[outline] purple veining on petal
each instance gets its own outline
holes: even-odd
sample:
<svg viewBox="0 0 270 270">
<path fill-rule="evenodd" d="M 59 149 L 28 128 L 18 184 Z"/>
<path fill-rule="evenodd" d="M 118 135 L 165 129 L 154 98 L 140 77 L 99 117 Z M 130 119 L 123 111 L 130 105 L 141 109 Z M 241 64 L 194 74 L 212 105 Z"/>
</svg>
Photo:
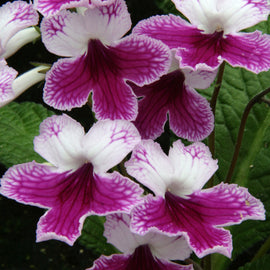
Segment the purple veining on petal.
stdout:
<svg viewBox="0 0 270 270">
<path fill-rule="evenodd" d="M 8 66 L 4 60 L 0 60 L 0 107 L 4 106 L 4 105 L 12 99 L 13 99 L 14 95 L 14 92 L 12 88 L 12 84 L 18 73 L 17 71 L 12 68 Z"/>
<path fill-rule="evenodd" d="M 135 145 L 139 143 L 141 139 L 138 131 L 132 123 L 128 121 L 122 120 L 101 120 L 94 124 L 92 127 L 84 137 L 82 141 L 82 145 L 84 146 L 84 155 L 87 160 L 91 161 L 95 169 L 95 172 L 105 172 L 112 168 L 122 161 L 127 154 L 134 149 Z"/>
<path fill-rule="evenodd" d="M 141 202 L 140 196 L 143 191 L 137 184 L 117 173 L 100 175 L 96 175 L 93 171 L 93 166 L 89 163 L 84 165 L 76 171 L 69 171 L 62 173 L 58 173 L 54 167 L 38 164 L 34 162 L 11 167 L 6 173 L 2 179 L 1 184 L 1 194 L 8 197 L 23 203 L 46 208 L 51 208 L 39 220 L 37 232 L 37 241 L 41 241 L 51 239 L 58 239 L 67 242 L 71 246 L 80 234 L 83 222 L 86 216 L 94 213 L 101 215 L 118 211 L 129 212 L 133 206 Z"/>
<path fill-rule="evenodd" d="M 153 257 L 153 256 L 148 245 L 144 245 L 138 247 L 133 254 L 129 255 L 121 255 L 117 254 L 107 257 L 102 255 L 99 259 L 95 261 L 93 267 L 87 270 L 139 270 L 137 269 L 144 270 L 193 270 L 192 265 L 182 265 L 171 262 Z"/>
<path fill-rule="evenodd" d="M 43 95 L 44 102 L 53 107 L 60 110 L 70 110 L 75 107 L 80 107 L 84 105 L 87 101 L 92 87 L 92 82 L 89 77 L 89 72 L 87 64 L 85 59 L 85 55 L 77 58 L 68 58 L 59 60 L 52 66 L 51 70 L 47 72 L 45 82 L 44 90 Z"/>
<path fill-rule="evenodd" d="M 44 16 L 47 17 L 52 16 L 58 13 L 60 10 L 69 8 L 73 8 L 83 6 L 87 7 L 89 5 L 89 1 L 91 4 L 91 0 L 34 0 L 34 4 L 36 9 Z"/>
<path fill-rule="evenodd" d="M 233 66 L 244 67 L 249 70 L 256 73 L 269 70 L 270 66 L 270 35 L 262 35 L 260 31 L 256 31 L 252 33 L 241 33 L 233 35 L 229 35 L 223 40 L 222 45 L 222 58 Z"/>
<path fill-rule="evenodd" d="M 119 64 L 121 67 L 124 78 L 129 80 L 141 86 L 151 83 L 156 80 L 161 76 L 167 73 L 169 69 L 171 61 L 171 56 L 170 49 L 160 41 L 144 36 L 143 37 L 134 35 L 131 35 L 127 37 L 122 39 L 115 47 L 116 52 Z"/>
<path fill-rule="evenodd" d="M 4 5 L 0 7 L 0 57 L 5 51 L 5 47 L 9 39 L 18 32 L 23 29 L 30 26 L 37 24 L 39 18 L 38 14 L 34 9 L 32 5 L 27 3 L 24 1 L 15 1 L 12 3 L 9 2 Z"/>
<path fill-rule="evenodd" d="M 261 202 L 249 194 L 247 189 L 223 183 L 213 188 L 195 192 L 186 199 L 176 196 L 169 192 L 165 193 L 165 200 L 161 197 L 156 197 L 148 196 L 144 204 L 135 207 L 132 213 L 132 220 L 131 225 L 132 229 L 141 234 L 144 234 L 151 229 L 155 228 L 170 235 L 184 234 L 197 256 L 202 257 L 210 253 L 217 252 L 229 257 L 231 256 L 232 245 L 230 232 L 220 228 L 216 228 L 216 226 L 225 226 L 239 223 L 246 219 L 265 220 L 264 208 Z"/>
<path fill-rule="evenodd" d="M 149 138 L 154 139 L 161 135 L 163 131 L 165 123 L 167 119 L 167 113 L 169 113 L 170 124 L 171 128 L 177 136 L 193 141 L 197 141 L 201 140 L 209 135 L 213 128 L 213 115 L 206 99 L 201 96 L 193 89 L 184 84 L 185 77 L 181 70 L 177 70 L 161 77 L 158 81 L 140 88 L 133 84 L 131 84 L 134 91 L 137 96 L 144 96 L 139 102 L 139 113 L 134 123 L 138 129 L 143 139 Z"/>
<path fill-rule="evenodd" d="M 64 109 L 70 110 L 75 107 L 79 107 L 85 104 L 91 91 L 93 91 L 93 109 L 98 119 L 124 119 L 131 120 L 135 118 L 137 111 L 137 103 L 136 98 L 129 86 L 123 81 L 121 65 L 119 66 L 117 51 L 111 47 L 106 47 L 98 40 L 90 40 L 88 47 L 88 53 L 81 57 L 74 59 L 60 59 L 47 74 L 44 92 L 44 101 L 55 108 L 63 110 Z"/>
<path fill-rule="evenodd" d="M 62 171 L 79 168 L 84 164 L 86 160 L 83 154 L 83 149 L 82 140 L 85 134 L 84 129 L 79 123 L 70 117 L 66 115 L 59 116 L 55 114 L 54 116 L 47 118 L 41 123 L 40 128 L 40 135 L 36 136 L 34 140 L 34 150 L 46 160 L 52 164 L 57 167 Z"/>
<path fill-rule="evenodd" d="M 154 256 L 161 259 L 172 260 L 184 260 L 189 257 L 192 252 L 187 243 L 184 237 L 180 236 L 170 237 L 164 234 L 157 232 L 150 232 L 143 236 L 136 233 L 130 232 L 130 215 L 121 213 L 116 213 L 106 216 L 106 221 L 104 224 L 104 235 L 107 239 L 107 242 L 112 244 L 119 250 L 125 254 L 132 254 L 137 247 L 144 245 L 148 245 L 153 255 Z"/>
</svg>

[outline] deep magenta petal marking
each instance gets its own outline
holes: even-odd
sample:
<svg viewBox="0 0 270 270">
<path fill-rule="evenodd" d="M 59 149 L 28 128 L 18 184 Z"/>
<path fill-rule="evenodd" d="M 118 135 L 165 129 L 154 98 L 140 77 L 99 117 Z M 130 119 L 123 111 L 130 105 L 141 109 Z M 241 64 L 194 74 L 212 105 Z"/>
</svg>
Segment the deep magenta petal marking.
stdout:
<svg viewBox="0 0 270 270">
<path fill-rule="evenodd" d="M 213 128 L 213 116 L 209 105 L 206 99 L 202 97 L 193 89 L 184 84 L 185 77 L 181 70 L 177 70 L 175 71 L 163 76 L 157 81 L 149 85 L 139 87 L 134 84 L 130 83 L 136 95 L 144 97 L 139 102 L 139 113 L 134 123 L 140 132 L 143 139 L 154 139 L 161 135 L 167 118 L 167 113 L 169 113 L 170 123 L 171 128 L 177 136 L 193 141 L 201 140 L 209 135 Z"/>
<path fill-rule="evenodd" d="M 191 270 L 193 269 L 192 265 L 181 265 L 161 259 L 155 258 L 152 254 L 148 245 L 144 245 L 137 248 L 132 255 L 120 255 L 118 254 L 110 256 L 111 257 L 102 256 L 97 260 L 95 262 L 93 267 L 87 270 Z"/>
</svg>

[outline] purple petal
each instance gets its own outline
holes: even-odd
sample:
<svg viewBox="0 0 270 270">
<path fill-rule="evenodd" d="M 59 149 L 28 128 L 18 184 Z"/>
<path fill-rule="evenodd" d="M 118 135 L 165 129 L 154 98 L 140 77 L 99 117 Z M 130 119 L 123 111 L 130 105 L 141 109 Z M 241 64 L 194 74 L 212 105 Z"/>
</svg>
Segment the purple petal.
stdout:
<svg viewBox="0 0 270 270">
<path fill-rule="evenodd" d="M 121 68 L 124 78 L 130 80 L 135 83 L 141 86 L 145 84 L 151 83 L 156 80 L 161 76 L 167 73 L 170 66 L 171 56 L 169 48 L 161 42 L 157 40 L 144 36 L 143 37 L 134 35 L 130 35 L 119 42 L 115 47 L 116 52 L 118 59 L 118 64 Z"/>
<path fill-rule="evenodd" d="M 62 173 L 56 172 L 55 168 L 51 166 L 41 165 L 34 162 L 15 166 L 9 169 L 1 181 L 1 194 L 26 204 L 35 205 L 51 209 L 39 219 L 37 233 L 37 241 L 41 241 L 51 239 L 58 239 L 72 245 L 79 235 L 85 218 L 87 216 L 94 213 L 101 215 L 118 211 L 129 212 L 133 206 L 141 202 L 140 196 L 143 191 L 138 185 L 116 173 L 101 176 L 93 173 L 93 167 L 90 163 L 84 165 L 76 171 L 69 171 Z"/>
<path fill-rule="evenodd" d="M 218 57 L 220 54 L 221 49 L 219 44 L 222 39 L 222 32 L 216 32 L 212 34 L 203 34 L 201 30 L 190 24 L 178 16 L 172 15 L 167 15 L 163 16 L 155 16 L 149 19 L 141 21 L 134 29 L 133 32 L 137 34 L 143 34 L 160 40 L 170 47 L 171 49 L 178 48 L 176 51 L 176 58 L 180 60 L 181 67 L 190 67 L 194 69 L 199 69 L 202 67 L 212 70 L 216 69 L 222 61 Z"/>
<path fill-rule="evenodd" d="M 232 35 L 228 35 L 224 40 L 223 38 L 222 47 L 223 49 L 222 54 L 222 58 L 232 65 L 232 66 L 243 67 L 253 72 L 258 73 L 262 71 L 267 71 L 270 67 L 270 35 L 262 35 L 260 31 L 256 31 L 252 33 L 241 33 Z"/>
<path fill-rule="evenodd" d="M 107 257 L 103 255 L 98 259 L 94 263 L 93 267 L 92 267 L 87 270 L 139 270 L 137 269 L 144 270 L 148 270 L 152 269 L 157 270 L 193 270 L 192 265 L 181 265 L 161 259 L 153 257 L 149 248 L 147 245 L 138 247 L 132 255 L 121 255 L 117 254 Z"/>
<path fill-rule="evenodd" d="M 224 30 L 225 34 L 237 32 L 243 29 L 247 28 L 267 19 L 269 12 L 269 4 L 267 0 L 237 0 L 215 1 L 210 2 L 203 0 L 172 0 L 176 6 L 177 9 L 189 19 L 192 24 L 203 30 L 208 33 L 214 32 L 216 28 L 220 27 Z"/>
<path fill-rule="evenodd" d="M 154 139 L 161 135 L 163 131 L 165 123 L 167 119 L 167 113 L 169 113 L 170 127 L 177 136 L 193 141 L 198 141 L 207 137 L 213 129 L 214 125 L 214 118 L 207 100 L 201 96 L 193 89 L 184 84 L 184 74 L 179 70 L 177 70 L 161 77 L 160 80 L 139 89 L 133 86 L 133 90 L 137 96 L 145 96 L 139 102 L 139 113 L 134 123 L 138 129 L 142 137 L 146 139 L 149 138 Z"/>
<path fill-rule="evenodd" d="M 213 188 L 199 191 L 192 194 L 186 199 L 176 196 L 169 192 L 167 192 L 164 199 L 161 197 L 153 198 L 151 195 L 147 197 L 144 204 L 138 206 L 133 210 L 132 215 L 131 227 L 136 233 L 144 234 L 154 228 L 168 235 L 172 235 L 183 234 L 198 257 L 202 257 L 210 253 L 217 252 L 229 257 L 231 256 L 232 246 L 231 236 L 229 231 L 216 227 L 221 225 L 226 226 L 240 223 L 245 219 L 265 220 L 264 208 L 261 202 L 249 194 L 246 188 L 237 187 L 236 185 L 228 185 L 223 183 Z"/>
<path fill-rule="evenodd" d="M 78 7 L 82 6 L 86 6 L 87 7 L 91 1 L 87 0 L 34 0 L 34 4 L 36 9 L 45 17 L 47 17 L 52 16 L 56 14 L 61 10 L 65 9 Z"/>
<path fill-rule="evenodd" d="M 35 11 L 32 5 L 27 3 L 24 1 L 16 1 L 12 3 L 9 2 L 4 5 L 0 7 L 0 56 L 4 54 L 6 45 L 9 39 L 21 30 L 27 27 L 37 24 L 39 19 L 38 13 Z"/>
<path fill-rule="evenodd" d="M 40 126 L 40 135 L 36 136 L 34 140 L 34 147 L 35 151 L 39 154 L 46 160 L 63 171 L 72 169 L 76 169 L 82 166 L 85 162 L 85 157 L 83 154 L 83 149 L 82 140 L 85 134 L 84 129 L 78 122 L 66 115 L 58 116 L 54 115 L 54 116 L 48 118 L 43 121 Z"/>
<path fill-rule="evenodd" d="M 98 39 L 104 44 L 109 45 L 114 41 L 118 40 L 131 28 L 131 21 L 125 1 L 121 0 L 116 0 L 112 1 L 110 0 L 111 4 L 107 6 L 106 5 L 94 8 L 86 9 L 83 14 L 66 11 L 62 11 L 57 15 L 53 17 L 43 19 L 41 25 L 42 39 L 47 49 L 51 52 L 61 56 L 77 56 L 81 55 L 87 51 L 89 40 Z"/>
<path fill-rule="evenodd" d="M 190 256 L 191 250 L 188 245 L 186 241 L 183 236 L 169 237 L 164 234 L 157 232 L 150 232 L 143 236 L 138 234 L 132 233 L 130 230 L 130 216 L 126 214 L 114 214 L 106 216 L 106 221 L 104 225 L 104 235 L 109 243 L 113 244 L 117 249 L 126 254 L 132 254 L 137 247 L 144 245 L 148 245 L 152 253 L 155 257 L 164 259 L 173 260 L 184 260 Z"/>
<path fill-rule="evenodd" d="M 8 66 L 5 60 L 0 60 L 0 107 L 4 106 L 5 105 L 15 98 L 15 96 L 14 92 L 12 88 L 12 84 L 18 73 L 16 70 Z"/>
<path fill-rule="evenodd" d="M 85 55 L 78 58 L 71 58 L 61 59 L 56 62 L 52 67 L 50 71 L 46 75 L 46 82 L 44 88 L 43 98 L 46 103 L 51 106 L 59 110 L 70 110 L 75 107 L 80 107 L 84 105 L 87 101 L 89 95 L 92 88 L 92 82 L 90 79 L 90 77 Z"/>
<path fill-rule="evenodd" d="M 105 172 L 112 168 L 123 160 L 123 159 L 140 141 L 140 135 L 134 125 L 128 121 L 122 120 L 102 120 L 104 121 L 99 121 L 93 125 L 82 141 L 85 151 L 84 150 L 85 155 L 84 156 L 93 164 L 95 172 Z"/>
</svg>

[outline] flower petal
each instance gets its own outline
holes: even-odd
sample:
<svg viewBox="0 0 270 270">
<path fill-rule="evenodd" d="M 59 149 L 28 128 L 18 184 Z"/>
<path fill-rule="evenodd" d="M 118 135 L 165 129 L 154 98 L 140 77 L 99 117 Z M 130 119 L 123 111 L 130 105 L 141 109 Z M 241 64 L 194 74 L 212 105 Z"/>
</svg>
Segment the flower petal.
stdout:
<svg viewBox="0 0 270 270">
<path fill-rule="evenodd" d="M 156 232 L 150 232 L 143 236 L 130 232 L 130 216 L 126 214 L 113 214 L 106 217 L 106 221 L 104 225 L 104 235 L 109 243 L 113 244 L 119 250 L 126 254 L 132 254 L 137 247 L 144 245 L 148 245 L 152 253 L 155 257 L 160 258 L 171 260 L 184 260 L 190 256 L 191 250 L 188 246 L 187 242 L 184 238 L 180 236 L 174 237 L 168 237 L 167 235 Z"/>
<path fill-rule="evenodd" d="M 105 172 L 107 171 L 122 161 L 125 156 L 140 142 L 140 134 L 132 123 L 122 120 L 105 120 L 103 121 L 99 121 L 93 125 L 89 131 L 85 136 L 82 142 L 85 150 L 85 157 L 93 164 L 95 172 Z"/>
<path fill-rule="evenodd" d="M 0 60 L 0 107 L 1 107 L 5 105 L 15 98 L 15 96 L 14 92 L 12 88 L 12 84 L 18 73 L 16 70 L 8 66 L 5 60 Z"/>
<path fill-rule="evenodd" d="M 192 265 L 181 265 L 161 259 L 154 258 L 148 246 L 142 246 L 137 248 L 134 254 L 130 255 L 122 255 L 118 254 L 107 256 L 102 255 L 100 258 L 95 261 L 93 266 L 87 270 L 139 270 L 137 269 L 144 270 L 148 270 L 152 269 L 159 270 L 193 270 Z"/>
<path fill-rule="evenodd" d="M 137 184 L 132 181 L 128 178 L 123 176 L 117 172 L 114 172 L 109 174 L 104 173 L 100 174 L 94 174 L 94 189 L 91 194 L 92 196 L 91 209 L 93 213 L 98 215 L 102 215 L 119 212 L 130 213 L 131 209 L 136 205 L 142 202 L 141 196 L 144 190 Z"/>
<path fill-rule="evenodd" d="M 145 140 L 138 144 L 135 148 L 132 153 L 131 159 L 125 163 L 126 168 L 128 173 L 135 178 L 141 183 L 153 191 L 157 195 L 164 196 L 167 186 L 167 182 L 173 175 L 173 168 L 169 161 L 169 159 L 164 153 L 161 148 L 159 144 L 154 142 L 151 140 Z"/>
<path fill-rule="evenodd" d="M 83 54 L 87 51 L 88 45 L 90 39 L 99 39 L 104 44 L 109 45 L 114 41 L 119 39 L 131 28 L 131 20 L 124 0 L 116 0 L 109 5 L 88 9 L 82 14 L 76 13 L 72 13 L 68 11 L 62 11 L 57 15 L 53 17 L 43 19 L 41 25 L 42 39 L 47 49 L 51 52 L 61 56 L 78 56 Z"/>
<path fill-rule="evenodd" d="M 223 50 L 221 56 L 225 60 L 233 66 L 243 67 L 253 72 L 257 73 L 269 70 L 270 66 L 270 35 L 262 35 L 260 31 L 256 31 L 252 33 L 240 33 L 233 35 L 229 35 L 223 40 L 222 45 Z"/>
<path fill-rule="evenodd" d="M 54 115 L 54 116 L 48 118 L 43 121 L 40 126 L 40 135 L 36 136 L 34 140 L 34 147 L 35 151 L 39 154 L 45 159 L 58 168 L 63 171 L 72 169 L 76 169 L 85 163 L 85 157 L 83 154 L 83 147 L 82 140 L 85 134 L 84 129 L 78 122 L 66 115 L 58 116 Z"/>
<path fill-rule="evenodd" d="M 141 86 L 145 84 L 149 84 L 156 80 L 161 76 L 167 73 L 171 62 L 171 58 L 170 49 L 160 41 L 150 38 L 146 36 L 141 36 L 131 35 L 118 42 L 115 48 L 118 59 L 118 64 L 121 68 L 124 78 L 130 80 L 135 83 Z"/>
<path fill-rule="evenodd" d="M 133 31 L 134 33 L 142 35 L 143 34 L 160 40 L 170 47 L 172 49 L 176 49 L 176 58 L 180 60 L 181 68 L 186 67 L 190 67 L 195 70 L 201 68 L 211 70 L 216 69 L 222 61 L 218 57 L 220 54 L 220 50 L 219 42 L 222 38 L 222 32 L 216 32 L 212 34 L 203 34 L 201 30 L 198 29 L 184 20 L 180 16 L 170 15 L 165 15 L 161 16 L 156 16 L 142 21 L 136 25 Z"/>
<path fill-rule="evenodd" d="M 82 6 L 86 6 L 87 7 L 91 1 L 87 0 L 41 0 L 34 0 L 34 5 L 37 10 L 45 17 L 47 17 L 55 15 L 61 10 L 65 9 L 78 7 Z"/>
<path fill-rule="evenodd" d="M 198 257 L 202 257 L 213 252 L 217 252 L 229 257 L 231 256 L 232 244 L 230 232 L 221 228 L 216 228 L 216 226 L 237 224 L 247 219 L 264 220 L 265 218 L 264 209 L 262 203 L 248 193 L 246 188 L 237 187 L 236 185 L 229 185 L 221 183 L 221 184 L 213 188 L 195 192 L 186 199 L 176 196 L 171 193 L 167 192 L 165 198 L 160 197 L 154 198 L 151 194 L 145 199 L 145 203 L 134 208 L 132 215 L 131 227 L 133 231 L 141 234 L 145 234 L 150 230 L 158 230 L 169 235 L 183 234 Z"/>
<path fill-rule="evenodd" d="M 228 0 L 224 1 L 216 0 L 206 1 L 208 0 L 172 0 L 174 3 L 177 9 L 187 17 L 193 25 L 194 25 L 208 33 L 213 33 L 217 27 L 221 27 L 224 30 L 225 34 L 237 32 L 243 29 L 247 28 L 267 19 L 270 9 L 268 0 Z"/>
<path fill-rule="evenodd" d="M 16 1 L 12 3 L 9 2 L 4 5 L 0 7 L 0 58 L 5 52 L 6 44 L 11 37 L 21 30 L 30 26 L 38 24 L 39 17 L 38 13 L 34 9 L 32 4 L 29 4 L 24 1 Z"/>
<path fill-rule="evenodd" d="M 44 88 L 43 96 L 44 102 L 53 107 L 59 110 L 70 110 L 75 107 L 81 107 L 87 102 L 90 92 L 92 88 L 92 82 L 89 74 L 89 70 L 87 65 L 86 56 L 81 56 L 83 57 L 73 58 L 59 59 L 46 74 L 46 80 Z"/>
<path fill-rule="evenodd" d="M 195 71 L 190 68 L 186 68 L 188 67 L 181 69 L 185 76 L 185 85 L 186 85 L 193 88 L 200 89 L 205 89 L 209 87 L 216 77 L 218 69 L 212 71 L 200 69 Z M 180 65 L 181 67 L 181 62 Z"/>
<path fill-rule="evenodd" d="M 217 161 L 213 159 L 210 152 L 208 147 L 201 142 L 197 142 L 190 145 L 186 147 L 180 140 L 173 142 L 173 147 L 170 148 L 169 154 L 169 158 L 172 165 L 174 169 L 174 178 L 168 188 L 173 194 L 184 197 L 196 191 L 201 189 L 207 181 L 208 181 L 218 168 Z"/>
<path fill-rule="evenodd" d="M 175 99 L 172 100 L 172 103 L 169 108 L 169 112 L 170 126 L 173 132 L 178 136 L 189 140 L 190 141 L 200 141 L 209 136 L 212 131 L 214 127 L 214 117 L 209 104 L 207 100 L 195 91 L 194 89 L 185 85 L 178 94 Z"/>
<path fill-rule="evenodd" d="M 144 96 L 139 102 L 139 113 L 134 123 L 141 134 L 142 138 L 149 139 L 147 138 L 155 139 L 163 133 L 164 126 L 167 119 L 167 114 L 169 111 L 170 127 L 177 136 L 193 141 L 198 141 L 203 139 L 209 135 L 213 129 L 214 125 L 214 119 L 208 101 L 197 93 L 195 90 L 189 87 L 184 84 L 184 74 L 179 70 L 175 71 L 165 75 L 155 82 L 149 85 L 144 86 L 140 88 L 135 85 L 131 85 L 134 91 L 137 96 Z"/>
<path fill-rule="evenodd" d="M 80 234 L 85 217 L 94 213 L 101 215 L 118 211 L 129 212 L 133 206 L 141 202 L 140 196 L 143 191 L 139 186 L 127 178 L 122 177 L 119 173 L 115 173 L 108 175 L 97 175 L 93 173 L 93 166 L 89 163 L 84 165 L 76 171 L 69 171 L 61 173 L 56 172 L 55 168 L 50 166 L 42 165 L 33 162 L 15 166 L 9 169 L 1 181 L 1 194 L 8 197 L 27 204 L 50 208 L 48 212 L 40 218 L 37 231 L 37 241 L 42 241 L 50 239 L 58 239 L 72 245 Z"/>
</svg>

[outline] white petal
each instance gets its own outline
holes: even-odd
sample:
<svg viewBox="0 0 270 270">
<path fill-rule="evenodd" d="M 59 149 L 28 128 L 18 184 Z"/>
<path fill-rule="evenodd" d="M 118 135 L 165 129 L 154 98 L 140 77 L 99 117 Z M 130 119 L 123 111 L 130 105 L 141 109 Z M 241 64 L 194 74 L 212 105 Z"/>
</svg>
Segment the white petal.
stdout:
<svg viewBox="0 0 270 270">
<path fill-rule="evenodd" d="M 170 150 L 169 154 L 169 158 L 174 168 L 174 176 L 171 180 L 168 190 L 172 193 L 176 195 L 184 197 L 196 191 L 201 189 L 204 185 L 216 171 L 218 167 L 217 160 L 212 159 L 211 154 L 207 146 L 200 142 L 197 142 L 185 147 L 183 143 L 179 140 L 175 142 L 174 141 L 173 146 Z"/>
<path fill-rule="evenodd" d="M 57 167 L 62 171 L 64 171 L 78 168 L 85 163 L 86 160 L 83 154 L 82 139 L 85 134 L 82 126 L 78 122 L 66 115 L 58 116 L 55 115 L 46 119 L 41 123 L 40 128 L 40 135 L 35 137 L 34 142 L 34 147 L 35 151 L 52 164 Z"/>
<path fill-rule="evenodd" d="M 140 142 L 140 137 L 139 133 L 135 127 L 131 122 L 123 120 L 105 120 L 101 121 L 98 121 L 89 131 L 85 136 L 83 140 L 83 144 L 85 155 L 89 161 L 93 164 L 95 172 L 105 172 L 113 167 L 122 161 L 125 156 Z"/>
<path fill-rule="evenodd" d="M 125 163 L 126 168 L 128 173 L 132 176 L 138 181 L 147 187 L 154 192 L 157 197 L 159 195 L 164 197 L 166 191 L 171 179 L 173 175 L 173 169 L 168 158 L 161 148 L 159 144 L 151 140 L 144 140 L 136 146 L 129 161 Z"/>
</svg>

